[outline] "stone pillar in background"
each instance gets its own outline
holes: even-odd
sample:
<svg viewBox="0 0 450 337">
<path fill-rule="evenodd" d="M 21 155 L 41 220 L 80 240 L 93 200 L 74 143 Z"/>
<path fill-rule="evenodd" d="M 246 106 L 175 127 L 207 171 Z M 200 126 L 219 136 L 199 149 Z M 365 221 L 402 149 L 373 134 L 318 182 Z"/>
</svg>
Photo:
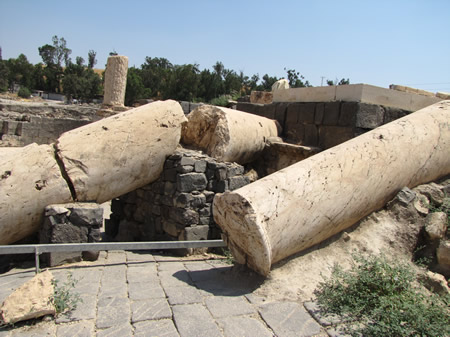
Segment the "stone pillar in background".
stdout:
<svg viewBox="0 0 450 337">
<path fill-rule="evenodd" d="M 101 114 L 110 114 L 127 110 L 124 105 L 128 66 L 128 57 L 116 55 L 117 56 L 110 56 L 107 61 L 107 65 L 105 75 L 104 92 L 104 96 L 102 108 L 99 112 Z"/>
</svg>

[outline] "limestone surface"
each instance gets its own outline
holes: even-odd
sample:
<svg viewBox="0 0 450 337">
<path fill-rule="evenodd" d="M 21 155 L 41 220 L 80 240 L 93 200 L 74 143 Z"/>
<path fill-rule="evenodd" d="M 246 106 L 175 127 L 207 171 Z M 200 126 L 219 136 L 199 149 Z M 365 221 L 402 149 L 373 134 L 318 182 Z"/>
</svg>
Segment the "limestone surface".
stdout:
<svg viewBox="0 0 450 337">
<path fill-rule="evenodd" d="M 264 275 L 269 273 L 272 264 L 297 252 L 304 250 L 349 227 L 365 216 L 382 207 L 400 190 L 405 186 L 412 188 L 423 183 L 435 180 L 450 173 L 450 101 L 444 101 L 423 109 L 309 158 L 232 192 L 216 195 L 213 205 L 214 218 L 225 233 L 234 256 L 239 263 L 245 263 L 251 268 Z"/>
<path fill-rule="evenodd" d="M 278 136 L 277 122 L 273 120 L 236 110 L 208 105 L 204 105 L 191 112 L 188 116 L 188 122 L 183 126 L 182 141 L 184 144 L 193 146 L 204 151 L 210 156 L 220 161 L 233 162 L 244 164 L 253 160 L 263 151 L 266 139 Z"/>
<path fill-rule="evenodd" d="M 2 321 L 7 324 L 12 324 L 21 321 L 41 317 L 47 315 L 55 315 L 55 308 L 51 300 L 53 298 L 54 288 L 53 283 L 52 285 L 53 276 L 50 271 L 45 271 L 37 275 L 17 289 L 8 297 L 4 301 L 0 310 Z"/>
<path fill-rule="evenodd" d="M 42 222 L 44 213 L 43 211 L 46 206 L 53 203 L 68 202 L 72 201 L 71 193 L 63 176 L 54 155 L 54 148 L 50 145 L 41 145 L 31 144 L 16 151 L 4 157 L 0 164 L 0 244 L 9 244 L 25 237 L 37 231 Z"/>
<path fill-rule="evenodd" d="M 100 204 L 136 189 L 157 179 L 162 171 L 165 159 L 174 152 L 179 143 L 181 132 L 181 124 L 187 120 L 178 102 L 170 101 L 157 101 L 99 121 L 63 134 L 56 143 L 57 153 L 74 188 L 75 196 L 78 201 L 94 201 Z"/>
</svg>

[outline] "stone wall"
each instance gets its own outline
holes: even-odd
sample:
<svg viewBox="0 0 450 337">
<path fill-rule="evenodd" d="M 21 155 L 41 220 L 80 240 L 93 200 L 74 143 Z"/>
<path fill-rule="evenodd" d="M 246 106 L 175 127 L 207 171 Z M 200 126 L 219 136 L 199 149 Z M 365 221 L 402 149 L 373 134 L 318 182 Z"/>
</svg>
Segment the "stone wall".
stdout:
<svg viewBox="0 0 450 337">
<path fill-rule="evenodd" d="M 29 116 L 25 116 L 20 120 L 0 120 L 0 146 L 24 146 L 32 143 L 43 144 L 48 144 L 57 140 L 62 133 L 86 125 L 92 121 L 87 120 L 65 119 Z"/>
<path fill-rule="evenodd" d="M 323 150 L 330 148 L 355 137 L 365 132 L 404 116 L 412 112 L 409 111 L 378 105 L 356 102 L 333 101 L 331 102 L 316 102 L 257 104 L 239 102 L 237 106 L 237 110 L 244 111 L 277 120 L 283 128 L 283 132 L 282 137 L 287 141 L 296 144 L 315 147 L 318 147 Z"/>
<path fill-rule="evenodd" d="M 197 151 L 179 148 L 174 154 L 167 158 L 163 171 L 159 179 L 152 183 L 120 197 L 112 200 L 110 219 L 106 221 L 105 230 L 107 236 L 116 241 L 188 240 L 220 239 L 220 231 L 212 218 L 211 207 L 215 193 L 223 192 L 236 189 L 249 183 L 250 179 L 244 174 L 244 167 L 235 163 L 222 163 Z"/>
</svg>

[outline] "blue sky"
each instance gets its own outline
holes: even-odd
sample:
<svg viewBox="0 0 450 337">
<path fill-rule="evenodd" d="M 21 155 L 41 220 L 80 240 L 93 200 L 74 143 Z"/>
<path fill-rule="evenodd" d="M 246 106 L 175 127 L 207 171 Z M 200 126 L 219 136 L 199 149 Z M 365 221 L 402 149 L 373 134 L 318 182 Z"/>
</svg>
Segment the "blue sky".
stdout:
<svg viewBox="0 0 450 337">
<path fill-rule="evenodd" d="M 241 71 L 250 76 L 257 73 L 280 77 L 285 76 L 284 68 L 295 69 L 315 86 L 322 84 L 320 79 L 350 78 L 351 83 L 364 83 L 386 87 L 390 84 L 408 85 L 426 90 L 450 92 L 450 0 L 368 1 L 364 0 L 270 1 L 221 0 L 183 1 L 162 0 L 156 1 L 105 1 L 101 0 L 53 1 L 0 0 L 0 43 L 3 59 L 14 58 L 23 52 L 32 63 L 41 62 L 37 47 L 51 43 L 52 36 L 64 37 L 72 53 L 72 59 L 81 55 L 85 60 L 90 49 L 97 51 L 98 68 L 104 67 L 109 53 L 114 50 L 129 57 L 129 65 L 141 66 L 146 56 L 163 57 L 175 64 L 198 63 L 201 69 L 211 68 L 216 61 L 222 61 L 226 68 Z"/>
</svg>

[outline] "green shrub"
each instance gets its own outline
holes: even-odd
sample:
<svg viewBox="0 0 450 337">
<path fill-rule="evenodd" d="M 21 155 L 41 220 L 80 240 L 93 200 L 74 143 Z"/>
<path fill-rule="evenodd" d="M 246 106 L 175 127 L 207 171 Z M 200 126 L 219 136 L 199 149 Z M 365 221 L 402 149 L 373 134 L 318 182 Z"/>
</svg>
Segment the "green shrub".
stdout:
<svg viewBox="0 0 450 337">
<path fill-rule="evenodd" d="M 57 280 L 53 280 L 52 282 L 54 286 L 54 295 L 52 299 L 53 304 L 57 315 L 61 314 L 67 311 L 75 310 L 77 306 L 82 300 L 79 294 L 71 292 L 74 288 L 78 281 L 79 280 L 74 279 L 72 274 L 68 272 L 66 283 L 65 281 L 61 286 Z"/>
<path fill-rule="evenodd" d="M 18 96 L 24 98 L 29 98 L 31 95 L 31 93 L 29 89 L 25 87 L 21 87 L 18 92 Z"/>
<path fill-rule="evenodd" d="M 225 107 L 227 106 L 229 101 L 231 98 L 231 96 L 227 95 L 222 95 L 218 97 L 211 100 L 210 103 L 211 104 L 216 106 L 220 106 Z"/>
<path fill-rule="evenodd" d="M 334 266 L 331 277 L 320 284 L 316 290 L 317 300 L 323 312 L 337 314 L 360 324 L 349 324 L 345 331 L 351 335 L 374 336 L 450 336 L 450 312 L 448 308 L 449 300 L 448 296 L 440 298 L 436 295 L 427 295 L 420 289 L 414 286 L 415 274 L 411 271 L 411 267 L 387 259 L 383 256 L 371 257 L 354 256 L 355 263 L 350 271 L 345 271 L 337 265 Z"/>
</svg>

